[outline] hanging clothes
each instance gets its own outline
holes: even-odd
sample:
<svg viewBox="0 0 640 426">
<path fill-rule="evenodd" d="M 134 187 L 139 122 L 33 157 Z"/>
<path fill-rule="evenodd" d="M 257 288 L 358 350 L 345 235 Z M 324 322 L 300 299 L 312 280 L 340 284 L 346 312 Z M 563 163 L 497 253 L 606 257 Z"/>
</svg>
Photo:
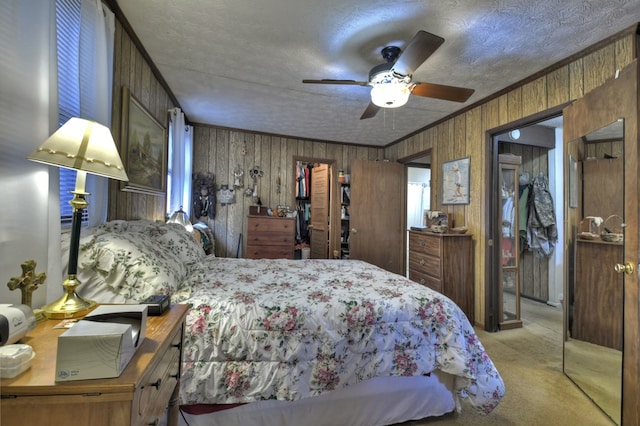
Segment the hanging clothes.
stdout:
<svg viewBox="0 0 640 426">
<path fill-rule="evenodd" d="M 519 175 L 519 189 L 518 212 L 518 217 L 519 251 L 521 255 L 526 251 L 529 250 L 529 244 L 527 234 L 529 208 L 528 210 L 529 202 L 529 196 L 531 188 L 531 183 L 529 173 L 524 172 Z"/>
<path fill-rule="evenodd" d="M 529 199 L 529 212 L 527 234 L 531 250 L 538 256 L 543 257 L 547 257 L 552 254 L 557 243 L 558 237 L 553 199 L 549 191 L 548 178 L 541 173 L 533 180 L 531 186 L 531 193 Z"/>
</svg>

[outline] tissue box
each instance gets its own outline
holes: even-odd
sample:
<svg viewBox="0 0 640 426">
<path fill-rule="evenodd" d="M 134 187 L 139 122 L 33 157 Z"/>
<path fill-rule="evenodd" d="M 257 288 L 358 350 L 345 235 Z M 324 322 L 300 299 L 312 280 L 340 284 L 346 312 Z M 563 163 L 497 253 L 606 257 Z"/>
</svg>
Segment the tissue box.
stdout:
<svg viewBox="0 0 640 426">
<path fill-rule="evenodd" d="M 147 305 L 101 305 L 58 337 L 58 343 L 56 363 L 56 381 L 63 381 L 118 377 L 124 369 L 144 340 L 147 320 Z"/>
</svg>

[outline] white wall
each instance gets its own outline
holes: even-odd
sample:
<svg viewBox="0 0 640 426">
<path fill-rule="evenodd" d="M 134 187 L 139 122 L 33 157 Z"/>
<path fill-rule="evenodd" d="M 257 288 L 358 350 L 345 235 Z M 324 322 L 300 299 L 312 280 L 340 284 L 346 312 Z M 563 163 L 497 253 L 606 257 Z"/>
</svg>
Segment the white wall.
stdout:
<svg viewBox="0 0 640 426">
<path fill-rule="evenodd" d="M 51 61 L 51 42 L 56 40 L 51 34 L 54 5 L 53 0 L 3 0 L 0 4 L 0 77 L 0 167 L 0 198 L 3 202 L 0 208 L 0 303 L 21 303 L 20 291 L 9 291 L 7 284 L 11 277 L 22 275 L 21 263 L 32 258 L 37 262 L 36 272 L 47 272 L 48 278 L 44 287 L 33 293 L 33 306 L 38 307 L 51 300 L 61 293 L 61 277 L 59 261 L 59 212 L 57 188 L 51 188 L 49 181 L 49 167 L 27 161 L 26 156 L 50 135 L 51 130 L 56 128 L 57 117 L 56 98 L 52 95 L 51 70 L 55 63 Z M 54 251 L 50 253 L 51 229 L 58 235 L 53 238 Z"/>
</svg>

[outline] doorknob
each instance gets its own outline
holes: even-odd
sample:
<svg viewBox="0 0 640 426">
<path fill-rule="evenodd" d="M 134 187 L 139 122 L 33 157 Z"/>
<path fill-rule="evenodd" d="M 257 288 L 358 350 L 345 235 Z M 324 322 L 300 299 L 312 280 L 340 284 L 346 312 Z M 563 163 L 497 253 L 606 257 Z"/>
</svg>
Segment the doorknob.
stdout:
<svg viewBox="0 0 640 426">
<path fill-rule="evenodd" d="M 357 233 L 357 229 L 356 228 L 352 228 L 351 231 L 353 233 Z"/>
<path fill-rule="evenodd" d="M 623 272 L 629 275 L 633 274 L 634 270 L 634 269 L 633 265 L 629 262 L 624 263 L 626 264 L 616 264 L 614 267 L 615 272 L 619 273 L 623 273 Z"/>
</svg>

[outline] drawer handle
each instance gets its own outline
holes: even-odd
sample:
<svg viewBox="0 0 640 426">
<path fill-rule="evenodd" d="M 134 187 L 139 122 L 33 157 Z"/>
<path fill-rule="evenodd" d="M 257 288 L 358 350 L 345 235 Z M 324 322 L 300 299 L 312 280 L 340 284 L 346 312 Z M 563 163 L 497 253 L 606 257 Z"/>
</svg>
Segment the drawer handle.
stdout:
<svg viewBox="0 0 640 426">
<path fill-rule="evenodd" d="M 421 279 L 420 281 L 421 282 L 419 283 L 424 285 L 425 283 L 425 279 Z"/>
<path fill-rule="evenodd" d="M 426 241 L 420 241 L 420 245 L 423 247 L 427 246 L 426 245 Z"/>
<path fill-rule="evenodd" d="M 151 386 L 157 388 L 155 389 L 159 389 L 162 383 L 162 381 L 160 377 L 156 382 L 151 384 Z"/>
<path fill-rule="evenodd" d="M 425 263 L 424 259 L 421 259 L 419 263 L 421 266 L 425 265 L 426 261 Z"/>
</svg>

